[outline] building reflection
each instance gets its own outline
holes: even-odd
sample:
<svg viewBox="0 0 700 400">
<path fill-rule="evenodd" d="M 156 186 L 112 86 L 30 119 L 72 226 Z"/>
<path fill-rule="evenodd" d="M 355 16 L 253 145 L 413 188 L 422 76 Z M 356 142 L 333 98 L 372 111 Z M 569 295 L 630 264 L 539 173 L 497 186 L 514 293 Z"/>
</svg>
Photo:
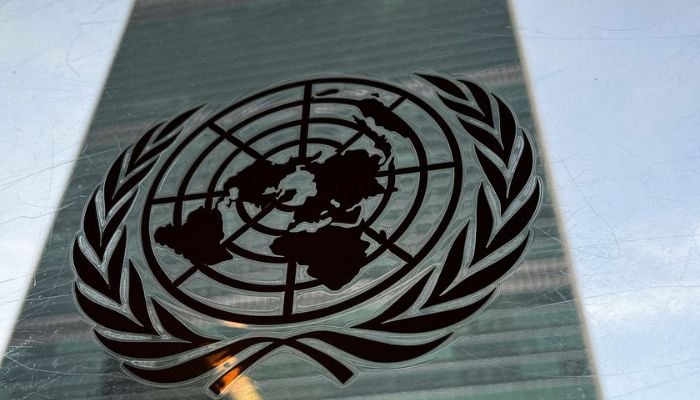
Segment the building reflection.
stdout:
<svg viewBox="0 0 700 400">
<path fill-rule="evenodd" d="M 78 162 L 2 364 L 0 398 L 95 399 L 186 399 L 203 397 L 201 386 L 157 387 L 144 385 L 125 377 L 118 363 L 97 346 L 90 328 L 76 311 L 71 290 L 74 278 L 68 255 L 85 201 L 121 149 L 121 143 L 129 143 L 152 121 L 167 117 L 175 110 L 206 102 L 214 109 L 271 83 L 317 72 L 339 71 L 402 79 L 417 70 L 432 70 L 469 76 L 497 91 L 513 106 L 522 122 L 532 118 L 506 2 L 494 0 L 483 2 L 437 1 L 285 3 L 277 1 L 241 2 L 215 1 L 203 3 L 181 0 L 171 2 L 138 1 L 89 132 L 82 157 Z M 279 353 L 240 376 L 233 372 L 225 378 L 229 388 L 225 396 L 232 399 L 348 399 L 371 398 L 396 399 L 597 399 L 599 395 L 572 283 L 572 275 L 549 192 L 545 194 L 542 208 L 535 224 L 535 239 L 524 264 L 503 284 L 501 296 L 484 313 L 458 330 L 455 341 L 414 367 L 362 369 L 353 383 L 342 389 L 307 362 L 288 352 Z"/>
</svg>

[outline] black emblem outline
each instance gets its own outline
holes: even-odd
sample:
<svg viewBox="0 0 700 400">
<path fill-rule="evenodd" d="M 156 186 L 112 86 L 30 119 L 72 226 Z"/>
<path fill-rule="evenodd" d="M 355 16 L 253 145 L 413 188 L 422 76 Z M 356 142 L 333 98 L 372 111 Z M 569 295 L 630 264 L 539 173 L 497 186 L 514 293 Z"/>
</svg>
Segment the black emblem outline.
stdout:
<svg viewBox="0 0 700 400">
<path fill-rule="evenodd" d="M 146 239 L 149 235 L 150 214 L 144 211 L 141 220 L 141 235 L 144 254 L 151 271 L 159 283 L 170 295 L 189 308 L 214 318 L 249 324 L 282 324 L 309 321 L 338 313 L 367 301 L 396 284 L 416 267 L 442 237 L 456 211 L 460 197 L 459 190 L 453 190 L 446 210 L 434 232 L 416 255 L 403 255 L 406 264 L 376 285 L 358 295 L 322 309 L 316 309 L 300 313 L 288 313 L 281 315 L 258 316 L 224 311 L 198 301 L 186 295 L 177 289 L 177 283 L 173 281 L 160 269 L 152 250 L 150 241 Z M 309 98 L 310 89 L 313 85 L 333 83 L 363 85 L 389 91 L 400 96 L 395 106 L 407 100 L 417 105 L 438 124 L 449 146 L 452 159 L 450 168 L 454 171 L 453 186 L 457 188 L 461 187 L 463 180 L 463 168 L 460 151 L 455 135 L 449 125 L 435 109 L 418 96 L 402 88 L 383 82 L 362 78 L 340 77 L 331 77 L 296 81 L 273 87 L 244 98 L 227 107 L 202 123 L 182 141 L 178 143 L 178 147 L 170 153 L 169 157 L 157 173 L 146 198 L 145 207 L 150 208 L 155 200 L 155 193 L 167 169 L 175 160 L 179 152 L 188 145 L 189 141 L 206 129 L 221 130 L 216 122 L 230 112 L 258 99 L 275 93 L 293 88 L 305 88 L 306 101 L 316 104 L 338 103 L 343 99 Z M 421 164 L 419 172 L 420 182 L 416 198 L 423 201 L 426 191 L 427 172 L 432 167 L 427 164 L 425 152 L 419 138 L 411 138 L 414 147 L 419 147 L 423 155 L 418 157 Z M 213 279 L 221 283 L 233 281 L 230 277 L 224 276 L 205 266 L 193 266 L 186 274 L 196 269 Z M 397 237 L 401 235 L 415 216 L 421 203 L 414 199 L 411 209 L 401 226 L 391 235 Z M 237 124 L 227 132 L 221 132 L 221 139 L 230 138 L 237 128 L 260 114 L 255 114 Z M 179 216 L 181 203 L 176 203 L 175 217 Z M 233 286 L 246 289 L 254 285 L 248 284 L 244 286 Z M 382 245 L 375 253 L 386 249 L 387 245 Z M 284 106 L 298 106 L 293 101 Z M 258 286 L 251 290 L 265 292 Z M 378 237 L 378 232 L 372 232 L 374 238 Z M 274 111 L 279 111 L 282 106 L 276 106 Z M 240 146 L 250 146 L 241 142 Z M 261 134 L 251 140 L 257 140 Z M 371 262 L 372 254 L 368 256 Z"/>
<path fill-rule="evenodd" d="M 200 107 L 189 110 L 168 122 L 156 125 L 122 153 L 110 168 L 104 181 L 95 190 L 84 210 L 81 230 L 73 242 L 72 262 L 76 273 L 74 293 L 78 307 L 85 318 L 93 323 L 93 332 L 101 345 L 120 361 L 125 371 L 142 382 L 159 385 L 169 385 L 196 381 L 216 370 L 206 393 L 220 397 L 235 378 L 275 350 L 284 346 L 303 354 L 331 373 L 343 385 L 355 375 L 346 357 L 334 357 L 321 350 L 330 346 L 357 360 L 373 363 L 400 363 L 420 357 L 441 345 L 452 335 L 448 328 L 477 314 L 496 296 L 500 282 L 516 268 L 532 239 L 530 225 L 539 209 L 542 183 L 535 169 L 535 157 L 530 137 L 501 98 L 470 81 L 435 75 L 418 74 L 434 87 L 442 103 L 454 113 L 458 122 L 474 141 L 473 149 L 484 178 L 477 188 L 475 213 L 460 231 L 452 244 L 442 267 L 431 267 L 386 308 L 369 320 L 336 330 L 310 330 L 287 337 L 256 336 L 237 339 L 208 337 L 197 333 L 153 297 L 147 298 L 138 270 L 126 255 L 127 231 L 124 221 L 133 205 L 141 182 L 181 132 L 184 124 Z M 377 338 L 398 335 L 418 340 L 417 344 L 391 343 Z M 325 345 L 317 349 L 302 340 L 319 342 Z M 461 299 L 468 299 L 467 304 L 449 307 Z M 240 352 L 247 356 L 239 361 L 236 357 Z"/>
</svg>

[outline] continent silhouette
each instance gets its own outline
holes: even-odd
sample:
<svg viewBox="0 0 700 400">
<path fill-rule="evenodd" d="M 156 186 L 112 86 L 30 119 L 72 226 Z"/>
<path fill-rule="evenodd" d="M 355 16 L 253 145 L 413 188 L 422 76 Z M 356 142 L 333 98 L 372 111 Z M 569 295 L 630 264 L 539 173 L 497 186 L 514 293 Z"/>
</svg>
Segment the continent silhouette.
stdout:
<svg viewBox="0 0 700 400">
<path fill-rule="evenodd" d="M 294 221 L 292 228 L 302 222 L 314 223 L 330 217 L 332 222 L 343 223 L 355 223 L 359 217 L 360 211 L 359 206 L 361 201 L 370 197 L 382 194 L 386 190 L 378 181 L 376 177 L 379 171 L 381 158 L 376 155 L 370 155 L 366 150 L 349 150 L 345 152 L 333 155 L 323 162 L 313 162 L 303 168 L 313 175 L 316 186 L 317 194 L 308 198 L 294 213 Z"/>
<path fill-rule="evenodd" d="M 334 154 L 324 161 L 312 161 L 301 167 L 313 175 L 317 194 L 308 197 L 295 210 L 287 231 L 272 242 L 270 249 L 274 254 L 286 257 L 289 261 L 308 266 L 308 275 L 316 278 L 329 289 L 338 290 L 351 281 L 365 264 L 369 243 L 361 239 L 362 232 L 359 227 L 338 226 L 333 224 L 356 224 L 360 218 L 362 200 L 381 194 L 386 190 L 376 179 L 381 165 L 381 156 L 371 155 L 365 150 L 349 150 L 343 153 Z M 221 245 L 225 237 L 221 210 L 201 207 L 189 214 L 181 226 L 168 225 L 156 229 L 155 242 L 172 249 L 196 265 L 212 265 L 231 259 L 233 255 Z M 295 190 L 282 190 L 278 188 L 280 181 L 296 170 L 297 160 L 293 159 L 285 163 L 276 164 L 266 160 L 258 160 L 227 180 L 224 185 L 225 190 L 238 189 L 235 201 L 243 201 L 262 207 L 290 200 Z M 291 231 L 302 222 L 312 223 L 329 219 L 328 224 L 314 231 Z"/>
<path fill-rule="evenodd" d="M 204 207 L 200 207 L 189 214 L 185 223 L 180 226 L 169 224 L 156 230 L 154 238 L 158 244 L 172 248 L 176 253 L 181 255 L 195 265 L 212 265 L 232 258 L 231 254 L 220 244 L 224 237 L 222 215 L 218 209 L 208 209 Z"/>
<path fill-rule="evenodd" d="M 274 240 L 270 247 L 274 253 L 286 256 L 291 261 L 308 266 L 307 272 L 309 276 L 316 278 L 325 286 L 332 290 L 338 290 L 350 282 L 359 272 L 366 262 L 367 255 L 365 253 L 370 243 L 361 239 L 362 232 L 360 227 L 342 227 L 331 225 L 327 225 L 314 232 L 291 232 Z"/>
<path fill-rule="evenodd" d="M 285 163 L 279 164 L 273 163 L 267 160 L 256 160 L 255 162 L 227 180 L 224 184 L 223 189 L 227 192 L 234 188 L 238 188 L 237 200 L 251 203 L 259 207 L 264 207 L 277 201 L 280 194 L 278 187 L 280 181 L 287 176 L 295 171 L 296 167 L 295 163 L 291 160 Z M 268 191 L 269 188 L 273 188 L 273 191 Z"/>
<path fill-rule="evenodd" d="M 391 146 L 386 137 L 372 129 L 364 120 L 354 117 L 359 129 L 382 155 L 370 154 L 366 149 L 347 149 L 319 161 L 321 152 L 311 157 L 292 158 L 282 163 L 275 163 L 268 160 L 257 160 L 224 182 L 223 188 L 230 201 L 252 204 L 262 209 L 279 206 L 292 200 L 298 191 L 294 189 L 280 189 L 280 182 L 300 169 L 312 175 L 316 193 L 305 198 L 301 204 L 287 205 L 286 210 L 292 210 L 292 218 L 285 232 L 273 240 L 269 248 L 272 253 L 284 257 L 290 262 L 308 266 L 307 273 L 332 290 L 338 290 L 353 280 L 366 263 L 369 243 L 362 239 L 362 228 L 357 224 L 361 221 L 362 201 L 395 189 L 382 187 L 377 177 L 382 165 L 391 161 Z M 212 265 L 231 259 L 233 255 L 224 247 L 225 237 L 222 210 L 200 207 L 188 215 L 181 226 L 168 225 L 156 229 L 155 242 L 172 249 L 196 265 Z M 411 128 L 389 108 L 375 99 L 363 99 L 355 103 L 363 116 L 373 119 L 376 125 L 397 133 L 406 138 L 413 134 Z M 301 223 L 325 224 L 318 229 L 299 230 Z"/>
</svg>

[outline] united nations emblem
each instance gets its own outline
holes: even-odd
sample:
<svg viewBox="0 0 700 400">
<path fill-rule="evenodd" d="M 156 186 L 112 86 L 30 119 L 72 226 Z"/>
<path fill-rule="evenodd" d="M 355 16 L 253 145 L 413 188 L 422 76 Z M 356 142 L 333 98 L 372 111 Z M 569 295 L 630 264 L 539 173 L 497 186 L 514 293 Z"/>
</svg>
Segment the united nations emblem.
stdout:
<svg viewBox="0 0 700 400">
<path fill-rule="evenodd" d="M 419 73 L 407 89 L 386 82 L 352 77 L 323 77 L 281 84 L 248 97 L 205 119 L 200 107 L 152 127 L 118 157 L 85 207 L 82 228 L 74 242 L 72 258 L 77 277 L 74 290 L 79 309 L 94 323 L 94 334 L 101 345 L 121 361 L 125 373 L 151 384 L 205 383 L 211 396 L 221 396 L 235 379 L 279 350 L 301 355 L 342 384 L 348 384 L 358 368 L 415 364 L 449 340 L 454 328 L 480 312 L 497 294 L 499 284 L 517 265 L 532 238 L 531 226 L 541 198 L 541 182 L 535 171 L 535 154 L 531 139 L 504 101 L 471 81 Z"/>
</svg>

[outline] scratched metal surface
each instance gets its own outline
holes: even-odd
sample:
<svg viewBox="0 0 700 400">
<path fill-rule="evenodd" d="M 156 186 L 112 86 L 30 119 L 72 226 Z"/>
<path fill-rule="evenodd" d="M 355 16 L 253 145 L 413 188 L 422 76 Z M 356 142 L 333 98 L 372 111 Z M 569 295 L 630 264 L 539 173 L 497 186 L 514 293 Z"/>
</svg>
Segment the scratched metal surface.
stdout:
<svg viewBox="0 0 700 400">
<path fill-rule="evenodd" d="M 118 363 L 95 344 L 89 325 L 81 320 L 70 293 L 74 276 L 67 256 L 88 194 L 103 178 L 104 172 L 127 143 L 132 143 L 146 127 L 192 105 L 206 103 L 210 110 L 218 110 L 233 100 L 274 83 L 297 77 L 329 72 L 364 75 L 401 82 L 416 71 L 437 71 L 471 77 L 500 94 L 516 111 L 521 121 L 536 134 L 507 3 L 499 1 L 472 3 L 457 1 L 344 2 L 300 3 L 278 1 L 236 2 L 213 1 L 203 5 L 192 2 L 137 1 L 123 38 L 50 235 L 6 353 L 0 373 L 0 397 L 64 399 L 202 398 L 200 387 L 162 388 L 145 386 L 121 375 Z M 524 264 L 504 283 L 502 296 L 483 314 L 459 330 L 457 340 L 413 368 L 361 370 L 355 382 L 343 389 L 298 358 L 284 354 L 249 372 L 245 385 L 230 393 L 233 398 L 305 399 L 322 398 L 503 399 L 507 398 L 570 399 L 593 399 L 599 396 L 571 283 L 573 278 L 563 249 L 551 199 L 547 192 L 537 220 L 535 241 Z"/>
</svg>

